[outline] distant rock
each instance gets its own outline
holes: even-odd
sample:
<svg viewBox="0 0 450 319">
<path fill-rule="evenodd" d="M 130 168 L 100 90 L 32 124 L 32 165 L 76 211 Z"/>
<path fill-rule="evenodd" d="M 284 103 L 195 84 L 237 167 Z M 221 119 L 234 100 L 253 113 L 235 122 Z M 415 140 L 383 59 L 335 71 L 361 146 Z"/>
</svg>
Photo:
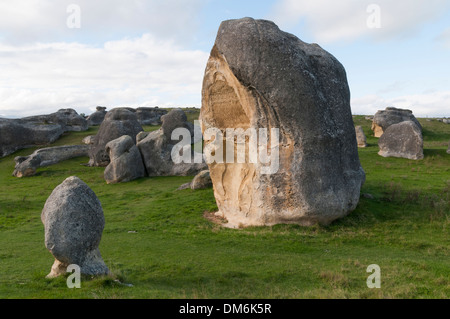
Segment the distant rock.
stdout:
<svg viewBox="0 0 450 319">
<path fill-rule="evenodd" d="M 125 135 L 117 139 L 111 141 L 106 144 L 106 152 L 109 152 L 110 162 L 104 172 L 104 177 L 107 183 L 111 184 L 131 181 L 138 178 L 144 177 L 146 174 L 145 169 L 140 152 L 130 136 Z"/>
<path fill-rule="evenodd" d="M 170 138 L 174 129 L 179 128 L 185 128 L 189 130 L 193 136 L 194 132 L 194 126 L 192 123 L 188 122 L 187 117 L 185 113 L 182 109 L 176 108 L 178 109 L 173 109 L 167 114 L 162 117 L 162 129 L 164 136 L 165 134 L 166 139 L 170 144 L 175 144 L 179 142 Z"/>
<path fill-rule="evenodd" d="M 107 111 L 106 112 L 106 107 L 97 107 L 96 110 L 96 112 L 92 113 L 87 119 L 89 126 L 100 126 L 103 121 L 106 115 Z"/>
<path fill-rule="evenodd" d="M 192 181 L 190 185 L 190 188 L 194 190 L 201 189 L 212 187 L 212 181 L 211 179 L 209 170 L 203 170 L 196 175 Z"/>
<path fill-rule="evenodd" d="M 64 132 L 63 128 L 58 124 L 47 124 L 40 122 L 31 122 L 20 119 L 0 119 L 0 157 L 3 157 L 13 153 L 18 150 L 39 145 L 44 145 L 52 143 L 58 139 Z"/>
<path fill-rule="evenodd" d="M 379 155 L 385 157 L 398 157 L 416 160 L 424 159 L 423 150 L 423 142 L 422 131 L 414 121 L 404 121 L 399 123 L 389 126 L 380 138 L 378 144 L 380 148 Z"/>
<path fill-rule="evenodd" d="M 58 139 L 64 132 L 71 131 L 84 131 L 88 129 L 87 120 L 82 117 L 74 109 L 61 109 L 53 114 L 32 116 L 19 119 L 8 119 L 0 118 L 0 157 L 3 157 L 21 149 L 31 147 L 38 145 L 44 145 L 52 143 Z"/>
<path fill-rule="evenodd" d="M 20 177 L 27 177 L 35 175 L 37 168 L 53 165 L 62 161 L 78 157 L 88 156 L 89 146 L 85 145 L 73 145 L 69 146 L 63 146 L 51 147 L 39 149 L 32 153 L 31 155 L 27 156 L 16 157 L 15 160 L 16 165 L 12 176 Z"/>
<path fill-rule="evenodd" d="M 381 137 L 388 127 L 395 124 L 405 121 L 413 121 L 417 125 L 420 130 L 422 130 L 422 127 L 418 120 L 416 119 L 411 110 L 401 109 L 396 108 L 392 107 L 389 107 L 385 110 L 381 110 L 376 113 L 373 119 L 372 128 L 375 137 Z"/>
<path fill-rule="evenodd" d="M 82 143 L 88 145 L 94 144 L 94 137 L 93 135 L 89 135 L 82 139 Z"/>
<path fill-rule="evenodd" d="M 193 142 L 193 135 L 194 129 L 193 124 L 189 123 L 184 112 L 180 109 L 175 109 L 162 117 L 162 126 L 159 130 L 151 132 L 143 139 L 139 140 L 137 145 L 142 155 L 147 172 L 149 176 L 183 176 L 194 175 L 208 167 L 203 160 L 202 163 L 194 163 L 193 156 L 193 149 L 191 149 L 191 163 L 175 163 L 172 158 L 172 150 L 179 140 L 171 140 L 172 131 L 177 128 L 186 128 L 191 135 L 191 141 Z"/>
<path fill-rule="evenodd" d="M 52 278 L 66 273 L 67 267 L 72 264 L 79 265 L 82 274 L 91 275 L 107 275 L 109 271 L 102 258 L 98 247 L 100 243 L 105 223 L 103 211 L 100 201 L 92 190 L 82 181 L 78 178 L 73 176 L 68 178 L 61 184 L 56 187 L 48 198 L 42 211 L 41 217 L 45 230 L 45 246 L 56 259 L 47 278 Z"/>
<path fill-rule="evenodd" d="M 22 118 L 23 121 L 35 123 L 52 124 L 57 124 L 61 126 L 64 132 L 73 131 L 86 131 L 88 128 L 88 123 L 86 119 L 77 113 L 74 109 L 69 108 L 67 109 L 61 109 L 54 113 L 46 115 L 41 115 L 33 116 Z"/>
<path fill-rule="evenodd" d="M 449 155 L 450 153 L 450 144 L 449 142 L 449 146 L 447 152 Z"/>
<path fill-rule="evenodd" d="M 163 109 L 158 108 L 146 107 L 140 107 L 136 109 L 136 114 L 137 118 L 141 125 L 160 125 L 161 123 L 161 117 L 166 114 L 167 114 L 167 111 Z"/>
<path fill-rule="evenodd" d="M 357 141 L 357 144 L 359 148 L 364 148 L 368 146 L 367 144 L 367 140 L 363 130 L 362 126 L 356 126 L 355 129 Z"/>
<path fill-rule="evenodd" d="M 90 160 L 89 162 L 89 166 L 107 166 L 110 161 L 109 155 L 106 151 L 106 145 L 107 143 L 124 135 L 129 135 L 135 144 L 136 140 L 136 135 L 144 129 L 138 121 L 135 113 L 125 108 L 115 108 L 108 112 L 97 133 L 94 138 L 94 142 L 91 146 L 89 153 Z"/>
<path fill-rule="evenodd" d="M 445 124 L 450 124 L 450 119 L 444 119 L 441 121 Z"/>
<path fill-rule="evenodd" d="M 191 182 L 182 185 L 176 190 L 181 190 L 189 188 L 193 190 L 204 189 L 212 187 L 212 181 L 211 179 L 209 170 L 203 170 L 196 175 Z"/>
</svg>

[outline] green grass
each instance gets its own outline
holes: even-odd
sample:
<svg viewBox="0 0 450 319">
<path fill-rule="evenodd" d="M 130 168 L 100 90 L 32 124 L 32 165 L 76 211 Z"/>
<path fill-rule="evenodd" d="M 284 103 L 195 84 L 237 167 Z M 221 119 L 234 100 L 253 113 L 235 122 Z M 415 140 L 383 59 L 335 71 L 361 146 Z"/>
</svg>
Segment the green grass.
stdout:
<svg viewBox="0 0 450 319">
<path fill-rule="evenodd" d="M 34 149 L 23 150 L 0 160 L 0 298 L 446 298 L 450 297 L 449 227 L 450 223 L 450 155 L 445 153 L 450 136 L 450 125 L 420 120 L 424 127 L 425 159 L 421 161 L 378 157 L 377 139 L 370 135 L 370 122 L 355 116 L 355 125 L 362 125 L 368 138 L 369 148 L 359 150 L 361 162 L 368 176 L 361 193 L 371 194 L 373 198 L 362 197 L 356 211 L 327 227 L 302 227 L 295 225 L 279 225 L 271 227 L 257 227 L 235 230 L 223 228 L 205 219 L 202 213 L 217 210 L 212 189 L 175 191 L 182 184 L 190 181 L 192 177 L 170 177 L 144 178 L 124 184 L 107 185 L 103 178 L 103 168 L 92 168 L 81 165 L 89 158 L 78 158 L 40 169 L 35 177 L 18 179 L 12 176 L 15 156 L 30 154 Z M 44 229 L 39 217 L 44 203 L 54 188 L 70 175 L 77 175 L 92 188 L 102 202 L 106 223 L 100 247 L 101 254 L 113 275 L 100 278 L 83 278 L 80 289 L 67 289 L 66 278 L 46 279 L 54 259 L 44 246 Z M 367 268 L 371 263 L 381 266 L 381 289 L 370 289 L 366 287 Z M 84 136 L 95 134 L 95 128 L 85 132 L 65 134 L 55 145 L 78 144 Z"/>
</svg>

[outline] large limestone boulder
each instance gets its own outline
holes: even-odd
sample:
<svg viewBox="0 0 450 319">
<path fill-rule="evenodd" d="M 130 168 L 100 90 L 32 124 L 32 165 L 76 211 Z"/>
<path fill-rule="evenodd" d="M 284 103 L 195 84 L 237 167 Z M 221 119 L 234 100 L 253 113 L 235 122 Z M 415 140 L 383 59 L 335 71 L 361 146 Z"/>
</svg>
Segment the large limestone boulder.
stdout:
<svg viewBox="0 0 450 319">
<path fill-rule="evenodd" d="M 63 128 L 58 124 L 46 124 L 42 122 L 36 122 L 19 119 L 0 119 L 0 157 L 3 157 L 13 153 L 18 150 L 25 148 L 52 143 L 58 139 L 64 132 Z"/>
<path fill-rule="evenodd" d="M 368 146 L 367 143 L 367 139 L 364 133 L 362 126 L 356 126 L 355 129 L 356 136 L 357 140 L 357 144 L 359 148 L 365 148 Z"/>
<path fill-rule="evenodd" d="M 42 123 L 47 124 L 57 124 L 61 126 L 64 132 L 71 131 L 86 131 L 88 128 L 88 123 L 86 119 L 77 113 L 74 109 L 69 108 L 67 109 L 61 109 L 54 113 L 46 115 L 40 115 L 28 117 L 21 119 L 28 122 Z"/>
<path fill-rule="evenodd" d="M 71 145 L 69 146 L 61 146 L 38 149 L 29 156 L 19 156 L 14 159 L 16 164 L 14 169 L 13 176 L 20 177 L 26 177 L 35 175 L 37 168 L 42 167 L 49 166 L 72 158 L 88 156 L 89 146 L 87 145 Z"/>
<path fill-rule="evenodd" d="M 416 160 L 424 159 L 423 150 L 423 142 L 422 131 L 414 121 L 405 121 L 389 126 L 380 138 L 378 143 L 380 148 L 379 155 L 385 157 L 398 157 Z"/>
<path fill-rule="evenodd" d="M 450 153 L 450 143 L 449 141 L 449 146 L 447 152 L 449 155 Z"/>
<path fill-rule="evenodd" d="M 138 178 L 144 177 L 146 173 L 140 152 L 130 136 L 125 135 L 106 144 L 106 152 L 108 152 L 111 161 L 104 171 L 104 177 L 107 183 L 111 184 L 131 181 Z"/>
<path fill-rule="evenodd" d="M 104 216 L 101 204 L 94 192 L 82 181 L 78 178 L 73 176 L 68 178 L 61 184 L 55 188 L 47 200 L 40 216 L 45 228 L 45 245 L 55 258 L 51 271 L 47 277 L 56 277 L 62 274 L 65 274 L 68 266 L 74 264 L 79 266 L 82 274 L 91 275 L 107 275 L 109 271 L 102 258 L 98 247 L 100 242 L 105 223 Z"/>
<path fill-rule="evenodd" d="M 134 143 L 136 143 L 136 135 L 144 129 L 138 121 L 135 113 L 126 108 L 116 108 L 107 112 L 104 120 L 100 126 L 97 134 L 93 139 L 93 143 L 89 152 L 90 161 L 89 162 L 89 166 L 107 166 L 110 161 L 109 155 L 105 148 L 107 143 L 124 135 L 128 135 L 132 138 Z"/>
<path fill-rule="evenodd" d="M 258 140 L 258 161 L 248 160 L 244 163 L 210 161 L 217 156 L 217 151 L 205 152 L 214 188 L 214 192 L 220 215 L 226 218 L 230 226 L 272 225 L 282 223 L 297 223 L 302 225 L 327 224 L 338 218 L 343 217 L 356 208 L 360 195 L 360 189 L 365 179 L 365 174 L 359 162 L 355 132 L 350 106 L 350 95 L 345 69 L 337 59 L 316 44 L 307 44 L 291 34 L 283 32 L 272 22 L 246 18 L 222 22 L 205 71 L 202 93 L 201 121 L 205 142 L 205 150 L 209 149 L 214 139 L 208 140 L 204 135 L 212 128 L 218 128 L 226 137 L 226 128 L 243 129 L 267 129 L 267 136 Z M 264 153 L 271 154 L 270 164 L 266 164 L 267 157 Z M 246 151 L 246 157 L 255 156 L 254 152 Z M 219 138 L 218 145 L 223 144 Z"/>
<path fill-rule="evenodd" d="M 55 142 L 64 132 L 71 131 L 84 131 L 88 129 L 87 121 L 73 109 L 60 109 L 59 111 L 46 115 L 40 115 L 27 117 L 19 119 L 8 119 L 0 118 L 0 158 L 11 154 L 18 150 L 38 145 L 44 145 Z"/>
<path fill-rule="evenodd" d="M 194 175 L 202 170 L 207 169 L 207 165 L 201 157 L 197 164 L 194 154 L 194 148 L 190 147 L 192 143 L 199 142 L 194 140 L 194 128 L 193 124 L 188 122 L 185 113 L 180 109 L 175 109 L 162 117 L 162 126 L 159 130 L 151 132 L 146 136 L 140 137 L 137 145 L 142 155 L 147 172 L 149 176 L 183 176 Z M 172 140 L 172 133 L 177 128 L 186 130 L 189 140 L 183 152 L 180 148 L 179 154 L 186 152 L 190 160 L 187 163 L 182 161 L 178 162 L 172 157 L 173 149 L 183 140 L 176 138 Z M 201 140 L 201 132 L 198 132 L 199 136 Z"/>
<path fill-rule="evenodd" d="M 381 110 L 376 113 L 373 119 L 372 128 L 375 137 L 381 137 L 388 127 L 395 124 L 405 121 L 413 121 L 422 131 L 422 126 L 418 121 L 413 114 L 412 110 L 400 109 L 392 107 L 389 107 L 385 110 Z"/>
</svg>

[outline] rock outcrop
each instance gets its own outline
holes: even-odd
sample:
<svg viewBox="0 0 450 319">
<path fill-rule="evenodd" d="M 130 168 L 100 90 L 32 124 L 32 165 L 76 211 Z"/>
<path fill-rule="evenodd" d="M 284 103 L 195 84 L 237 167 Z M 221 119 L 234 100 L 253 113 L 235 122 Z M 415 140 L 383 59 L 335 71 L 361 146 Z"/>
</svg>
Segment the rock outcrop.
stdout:
<svg viewBox="0 0 450 319">
<path fill-rule="evenodd" d="M 376 113 L 373 119 L 372 125 L 372 129 L 375 137 L 381 137 L 388 127 L 395 124 L 405 121 L 413 121 L 422 131 L 422 126 L 418 121 L 413 114 L 412 110 L 400 109 L 392 107 L 389 107 L 385 110 L 381 110 Z"/>
<path fill-rule="evenodd" d="M 92 113 L 87 119 L 89 127 L 90 126 L 100 126 L 103 121 L 106 115 L 107 111 L 106 112 L 106 107 L 102 107 L 98 106 L 97 108 L 96 106 L 96 112 Z"/>
<path fill-rule="evenodd" d="M 281 31 L 272 21 L 245 19 L 222 21 L 205 72 L 202 93 L 201 123 L 205 141 L 205 154 L 214 188 L 214 192 L 220 216 L 225 217 L 231 227 L 288 223 L 297 223 L 302 225 L 327 224 L 338 218 L 343 217 L 356 208 L 360 195 L 360 189 L 366 177 L 359 161 L 354 125 L 350 107 L 350 95 L 345 69 L 337 59 L 316 44 L 307 44 L 291 34 Z M 243 131 L 266 129 L 267 135 L 259 135 L 257 151 L 246 151 L 246 158 L 254 158 L 244 162 L 210 161 L 218 157 L 216 150 L 228 139 L 226 128 Z M 211 147 L 215 140 L 205 137 L 210 129 L 221 130 L 217 146 Z M 256 154 L 259 161 L 254 161 Z"/>
<path fill-rule="evenodd" d="M 138 178 L 144 177 L 146 174 L 141 155 L 131 136 L 125 135 L 106 144 L 106 152 L 109 153 L 110 161 L 104 172 L 104 177 L 107 183 L 111 184 L 131 181 Z"/>
<path fill-rule="evenodd" d="M 423 150 L 423 142 L 422 131 L 414 121 L 405 121 L 389 126 L 380 138 L 378 143 L 380 148 L 379 155 L 385 157 L 398 157 L 416 160 L 424 159 Z"/>
<path fill-rule="evenodd" d="M 85 145 L 73 145 L 69 146 L 61 146 L 38 149 L 29 156 L 22 156 L 14 158 L 16 165 L 12 176 L 21 177 L 27 177 L 35 175 L 38 168 L 53 165 L 62 161 L 67 160 L 72 158 L 88 156 L 89 146 Z"/>
<path fill-rule="evenodd" d="M 201 157 L 198 164 L 194 157 L 194 148 L 191 148 L 191 143 L 197 142 L 194 139 L 194 128 L 193 124 L 188 122 L 185 113 L 180 109 L 174 109 L 166 115 L 162 116 L 162 126 L 159 130 L 151 132 L 144 138 L 139 140 L 137 145 L 142 155 L 147 172 L 149 176 L 183 176 L 194 175 L 202 170 L 207 169 L 207 166 Z M 172 139 L 172 132 L 177 128 L 186 130 L 189 140 L 186 144 L 186 149 L 181 153 L 188 152 L 188 156 L 191 161 L 185 162 L 182 161 L 178 162 L 172 157 L 172 152 L 176 146 L 182 140 L 178 139 Z M 201 140 L 201 132 L 198 132 L 199 137 Z"/>
<path fill-rule="evenodd" d="M 61 184 L 55 188 L 47 200 L 40 216 L 45 228 L 45 245 L 55 258 L 55 261 L 48 276 L 50 278 L 65 274 L 68 266 L 74 264 L 79 266 L 82 274 L 91 275 L 107 275 L 109 271 L 102 258 L 98 247 L 101 239 L 105 223 L 103 211 L 100 201 L 92 190 L 82 181 L 78 178 L 73 176 L 68 178 Z"/>
<path fill-rule="evenodd" d="M 141 125 L 160 125 L 161 123 L 161 117 L 166 114 L 169 113 L 165 110 L 157 107 L 140 107 L 136 109 L 136 114 L 137 118 Z"/>
<path fill-rule="evenodd" d="M 0 118 L 0 158 L 13 153 L 18 150 L 39 145 L 45 145 L 55 142 L 64 132 L 71 131 L 84 131 L 88 129 L 87 121 L 73 109 L 62 109 L 54 113 L 46 115 L 42 115 L 27 117 L 19 119 L 10 119 Z"/>
<path fill-rule="evenodd" d="M 101 166 L 103 167 L 108 165 L 110 161 L 109 155 L 106 149 L 106 144 L 111 141 L 116 139 L 124 135 L 128 135 L 132 138 L 134 143 L 136 143 L 136 135 L 140 132 L 144 130 L 138 121 L 135 113 L 125 108 L 116 108 L 107 112 L 104 120 L 100 126 L 97 135 L 94 136 L 93 143 L 89 152 L 90 161 L 89 162 L 89 166 Z"/>
<path fill-rule="evenodd" d="M 357 140 L 357 144 L 359 148 L 365 148 L 368 146 L 367 143 L 367 139 L 365 135 L 362 127 L 360 126 L 356 126 L 355 129 L 356 136 Z"/>
<path fill-rule="evenodd" d="M 449 141 L 449 146 L 447 152 L 449 155 L 450 153 L 450 143 Z"/>
</svg>

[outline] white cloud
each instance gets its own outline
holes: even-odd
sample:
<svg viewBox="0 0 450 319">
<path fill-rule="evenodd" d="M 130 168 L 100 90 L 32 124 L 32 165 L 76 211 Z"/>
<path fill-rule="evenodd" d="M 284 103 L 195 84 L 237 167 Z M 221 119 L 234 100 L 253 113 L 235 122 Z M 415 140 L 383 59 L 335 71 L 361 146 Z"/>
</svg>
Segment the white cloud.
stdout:
<svg viewBox="0 0 450 319">
<path fill-rule="evenodd" d="M 207 0 L 106 0 L 60 0 L 56 1 L 46 0 L 13 0 L 0 2 L 0 38 L 9 43 L 21 43 L 44 42 L 65 41 L 84 38 L 106 39 L 110 40 L 127 35 L 140 35 L 144 33 L 149 33 L 158 38 L 171 38 L 180 41 L 187 41 L 193 38 L 194 31 L 198 24 L 196 17 Z M 81 28 L 69 29 L 66 22 L 73 12 L 67 12 L 67 7 L 72 4 L 79 6 L 80 10 L 80 16 Z"/>
<path fill-rule="evenodd" d="M 450 117 L 450 91 L 438 91 L 434 92 L 429 92 L 421 94 L 405 95 L 392 98 L 385 98 L 379 95 L 369 95 L 352 99 L 352 114 L 373 115 L 379 110 L 383 110 L 387 107 L 393 106 L 394 107 L 412 110 L 416 117 Z"/>
<path fill-rule="evenodd" d="M 94 110 L 96 105 L 103 105 L 108 107 L 123 106 L 180 106 L 184 105 L 199 106 L 204 69 L 209 53 L 196 50 L 185 50 L 171 41 L 161 41 L 148 33 L 140 37 L 106 42 L 101 48 L 84 44 L 59 42 L 22 45 L 0 45 L 0 113 L 4 116 L 20 117 L 35 114 L 51 113 L 62 107 L 74 107 L 78 112 L 89 113 Z"/>
<path fill-rule="evenodd" d="M 279 0 L 275 6 L 274 13 L 271 18 L 283 28 L 295 25 L 301 22 L 305 23 L 306 28 L 311 32 L 317 42 L 324 43 L 352 40 L 362 37 L 367 37 L 375 39 L 390 39 L 402 36 L 413 35 L 424 23 L 432 21 L 438 17 L 445 9 L 449 8 L 450 3 L 446 0 L 413 1 L 409 0 L 376 0 L 342 0 L 338 1 L 330 0 L 303 1 L 293 0 Z M 367 21 L 376 12 L 367 10 L 370 4 L 375 4 L 380 10 L 380 28 L 369 28 Z"/>
</svg>

